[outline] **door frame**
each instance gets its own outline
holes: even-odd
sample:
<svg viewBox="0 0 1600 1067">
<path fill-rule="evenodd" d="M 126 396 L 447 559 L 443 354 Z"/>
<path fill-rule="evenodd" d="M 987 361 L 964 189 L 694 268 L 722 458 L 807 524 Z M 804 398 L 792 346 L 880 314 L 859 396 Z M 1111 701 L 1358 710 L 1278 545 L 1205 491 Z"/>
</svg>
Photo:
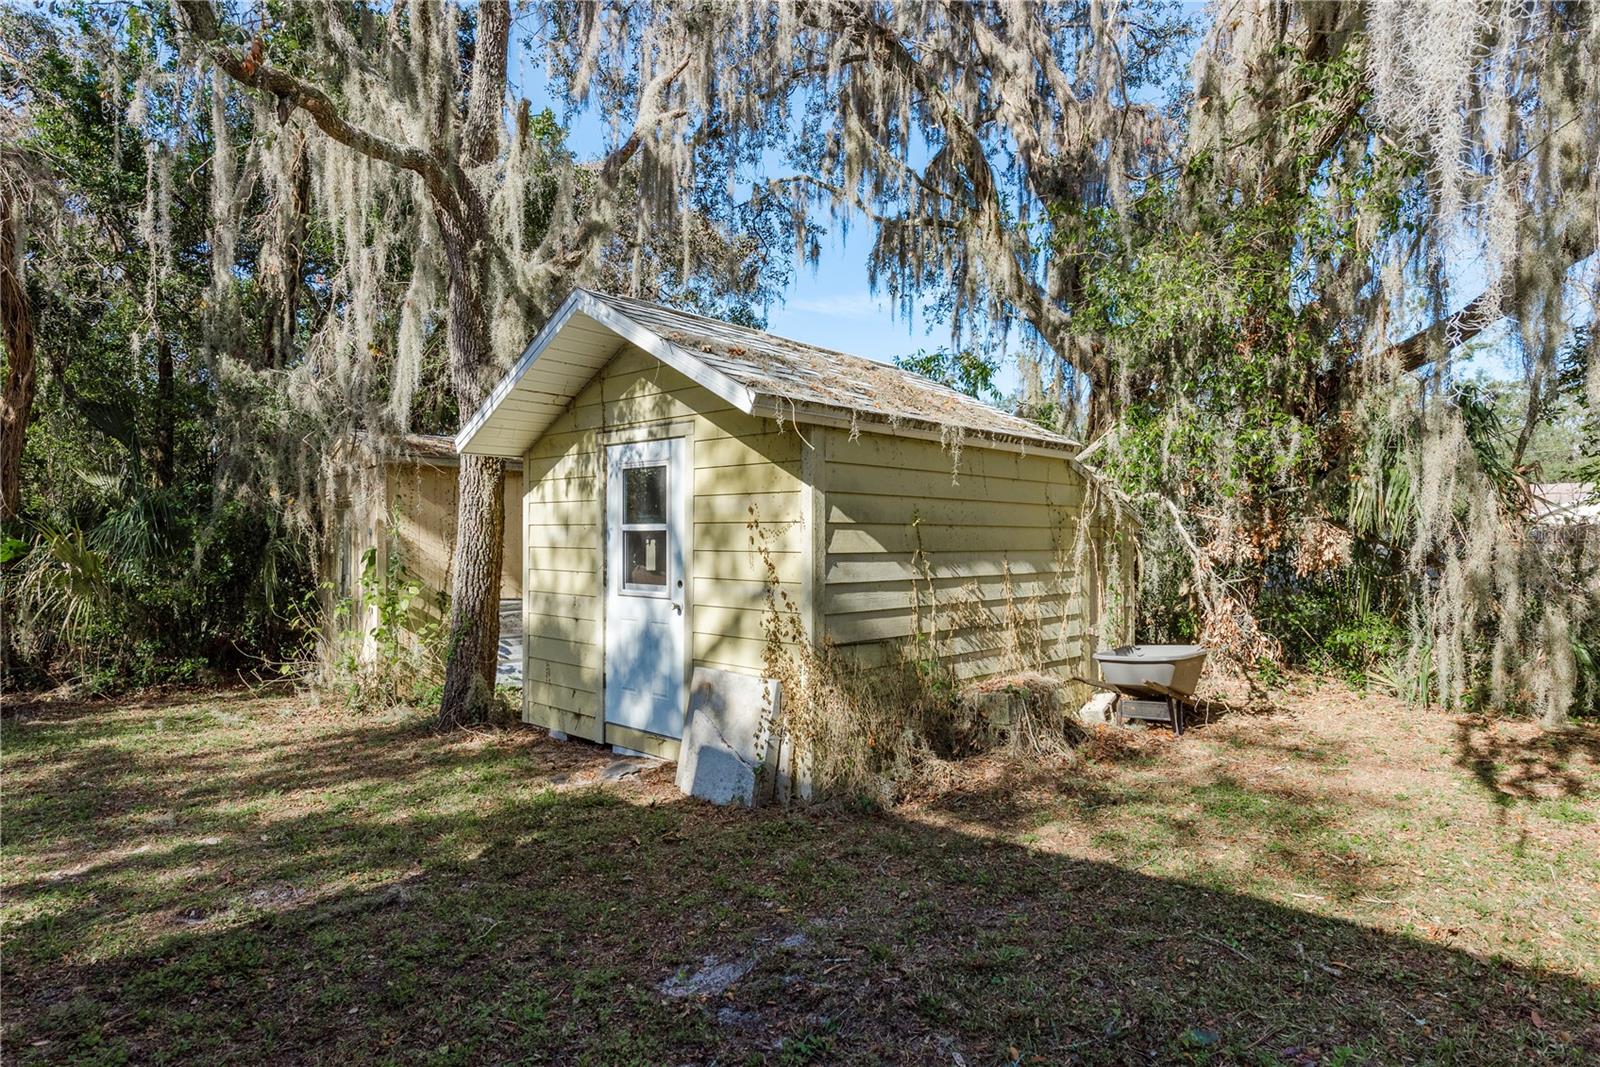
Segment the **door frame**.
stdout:
<svg viewBox="0 0 1600 1067">
<path fill-rule="evenodd" d="M 606 722 L 607 629 L 608 573 L 611 556 L 611 536 L 609 507 L 610 483 L 608 449 L 613 445 L 677 439 L 683 456 L 685 505 L 683 540 L 684 571 L 683 610 L 683 685 L 680 697 L 686 722 L 689 691 L 692 674 L 695 598 L 694 594 L 695 420 L 691 418 L 597 431 L 595 448 L 597 528 L 596 551 L 597 586 L 594 640 L 600 652 L 596 740 L 603 744 L 646 741 L 656 741 L 657 755 L 676 759 L 679 741 Z M 612 737 L 612 732 L 626 733 L 626 738 Z M 639 748 L 639 744 L 628 744 L 624 747 Z"/>
</svg>

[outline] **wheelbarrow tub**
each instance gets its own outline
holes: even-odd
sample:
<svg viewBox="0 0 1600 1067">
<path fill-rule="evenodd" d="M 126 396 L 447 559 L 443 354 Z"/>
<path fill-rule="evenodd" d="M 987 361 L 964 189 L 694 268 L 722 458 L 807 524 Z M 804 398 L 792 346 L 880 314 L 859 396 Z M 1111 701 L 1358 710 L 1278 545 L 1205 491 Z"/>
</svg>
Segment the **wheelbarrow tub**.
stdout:
<svg viewBox="0 0 1600 1067">
<path fill-rule="evenodd" d="M 1178 695 L 1190 698 L 1197 687 L 1208 650 L 1201 645 L 1131 645 L 1097 651 L 1094 656 L 1106 684 L 1130 696 Z"/>
</svg>

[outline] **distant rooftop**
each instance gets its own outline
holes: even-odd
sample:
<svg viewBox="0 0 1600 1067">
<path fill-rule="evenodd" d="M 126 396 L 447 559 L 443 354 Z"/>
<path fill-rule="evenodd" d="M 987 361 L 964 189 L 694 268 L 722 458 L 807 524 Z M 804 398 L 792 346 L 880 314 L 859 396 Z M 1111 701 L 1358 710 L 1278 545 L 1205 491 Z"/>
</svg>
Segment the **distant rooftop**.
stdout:
<svg viewBox="0 0 1600 1067">
<path fill-rule="evenodd" d="M 1530 485 L 1535 520 L 1541 523 L 1555 525 L 1600 523 L 1600 501 L 1596 500 L 1594 487 L 1582 482 L 1550 482 Z"/>
</svg>

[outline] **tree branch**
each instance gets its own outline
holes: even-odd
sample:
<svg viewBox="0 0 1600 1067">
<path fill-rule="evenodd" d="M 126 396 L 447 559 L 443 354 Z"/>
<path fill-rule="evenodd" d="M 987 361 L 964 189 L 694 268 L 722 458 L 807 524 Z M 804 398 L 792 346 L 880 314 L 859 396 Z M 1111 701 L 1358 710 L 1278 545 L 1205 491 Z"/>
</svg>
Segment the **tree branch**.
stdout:
<svg viewBox="0 0 1600 1067">
<path fill-rule="evenodd" d="M 225 73 L 239 84 L 270 94 L 290 106 L 305 111 L 325 134 L 338 142 L 370 158 L 416 173 L 427 183 L 430 191 L 441 204 L 451 206 L 457 202 L 451 178 L 433 155 L 416 147 L 395 142 L 349 121 L 324 90 L 272 66 L 256 55 L 242 56 L 229 47 L 210 0 L 180 0 L 177 5 L 184 27 L 193 39 L 205 46 L 206 55 Z"/>
<path fill-rule="evenodd" d="M 22 210 L 9 173 L 0 183 L 0 336 L 6 344 L 7 364 L 4 388 L 0 395 L 0 522 L 9 522 L 21 513 L 21 461 L 35 393 L 35 338 L 30 301 L 25 284 L 14 268 L 23 261 L 18 244 L 23 231 Z M 6 159 L 7 166 L 22 171 L 19 158 Z"/>
<path fill-rule="evenodd" d="M 647 135 L 656 127 L 683 117 L 687 112 L 683 109 L 665 110 L 661 105 L 667 92 L 687 67 L 691 57 L 687 53 L 675 66 L 658 72 L 639 95 L 640 109 L 630 136 L 603 159 L 598 169 L 600 189 L 595 198 L 596 208 L 584 219 L 575 223 L 558 239 L 555 252 L 541 268 L 546 273 L 567 273 L 576 269 L 588 256 L 597 242 L 612 232 L 612 226 L 600 215 L 599 207 L 609 201 L 609 195 L 619 183 L 623 169 L 644 145 Z"/>
<path fill-rule="evenodd" d="M 511 17 L 509 0 L 484 0 L 479 9 L 477 41 L 468 97 L 467 112 L 462 138 L 462 164 L 468 166 L 476 166 L 492 161 L 498 153 L 506 87 L 507 55 Z"/>
<path fill-rule="evenodd" d="M 1517 303 L 1517 292 L 1523 282 L 1520 278 L 1513 282 L 1513 292 L 1505 296 L 1498 290 L 1486 290 L 1453 314 L 1416 332 L 1388 348 L 1383 354 L 1406 371 L 1415 371 L 1475 337 L 1502 319 Z M 1568 269 L 1593 254 L 1596 247 L 1595 198 L 1593 192 L 1587 190 L 1582 194 L 1572 197 L 1558 214 L 1553 227 L 1554 243 Z"/>
<path fill-rule="evenodd" d="M 1018 250 L 1006 229 L 999 188 L 977 132 L 949 99 L 936 77 L 909 51 L 895 33 L 873 18 L 869 9 L 845 8 L 842 16 L 869 53 L 878 52 L 888 67 L 898 72 L 919 95 L 949 139 L 949 147 L 955 150 L 973 188 L 971 210 L 976 227 L 986 238 L 975 242 L 978 256 L 986 266 L 998 289 L 1013 301 L 1024 318 L 1042 335 L 1061 358 L 1092 377 L 1094 368 L 1086 365 L 1071 342 L 1072 330 L 1070 318 L 1023 269 Z"/>
</svg>

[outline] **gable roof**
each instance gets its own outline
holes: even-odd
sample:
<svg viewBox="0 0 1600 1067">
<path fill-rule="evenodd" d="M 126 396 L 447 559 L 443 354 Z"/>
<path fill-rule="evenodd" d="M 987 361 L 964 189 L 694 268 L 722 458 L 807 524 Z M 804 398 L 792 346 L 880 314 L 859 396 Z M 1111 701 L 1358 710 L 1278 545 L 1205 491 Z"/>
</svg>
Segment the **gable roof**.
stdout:
<svg viewBox="0 0 1600 1067">
<path fill-rule="evenodd" d="M 519 457 L 567 407 L 569 402 L 625 344 L 634 344 L 743 412 L 802 423 L 846 424 L 885 433 L 945 434 L 954 430 L 970 443 L 992 442 L 1071 454 L 1078 443 L 915 373 L 886 364 L 651 303 L 579 289 L 569 297 L 459 433 L 454 444 L 460 452 Z"/>
</svg>

